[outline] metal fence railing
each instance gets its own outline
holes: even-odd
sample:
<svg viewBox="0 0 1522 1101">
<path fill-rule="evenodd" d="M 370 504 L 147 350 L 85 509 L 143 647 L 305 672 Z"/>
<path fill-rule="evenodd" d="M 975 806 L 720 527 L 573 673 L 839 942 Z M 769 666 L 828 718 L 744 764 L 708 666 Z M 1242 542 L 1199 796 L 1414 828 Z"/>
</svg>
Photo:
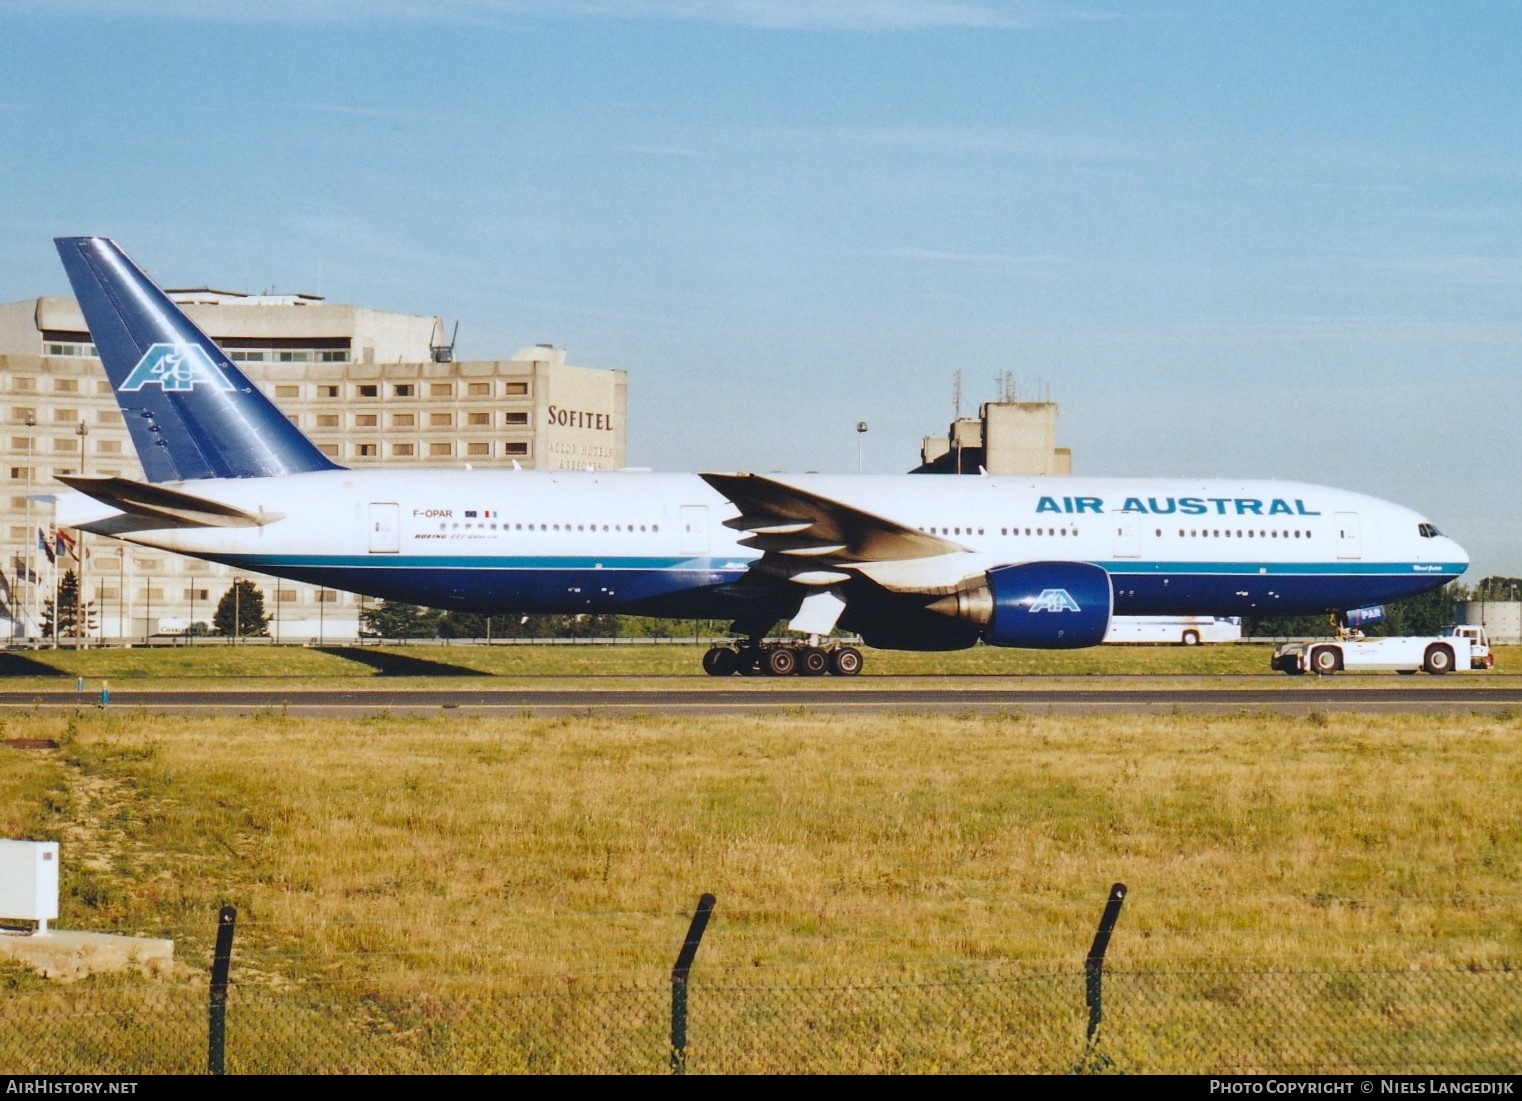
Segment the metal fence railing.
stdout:
<svg viewBox="0 0 1522 1101">
<path fill-rule="evenodd" d="M 1083 968 L 996 976 L 962 969 L 955 974 L 828 982 L 689 977 L 680 1069 L 688 1073 L 1271 1073 L 1496 1074 L 1522 1069 L 1522 977 L 1507 970 L 1233 971 L 1110 970 L 1105 974 L 1105 1020 L 1090 1041 Z M 614 985 L 576 982 L 551 992 L 489 988 L 462 980 L 405 995 L 336 985 L 282 990 L 233 983 L 222 1009 L 227 1073 L 672 1073 L 671 988 L 665 981 Z M 0 994 L 0 1067 L 17 1074 L 199 1074 L 208 1071 L 209 1004 L 205 985 L 159 985 L 88 988 L 76 986 Z"/>
</svg>

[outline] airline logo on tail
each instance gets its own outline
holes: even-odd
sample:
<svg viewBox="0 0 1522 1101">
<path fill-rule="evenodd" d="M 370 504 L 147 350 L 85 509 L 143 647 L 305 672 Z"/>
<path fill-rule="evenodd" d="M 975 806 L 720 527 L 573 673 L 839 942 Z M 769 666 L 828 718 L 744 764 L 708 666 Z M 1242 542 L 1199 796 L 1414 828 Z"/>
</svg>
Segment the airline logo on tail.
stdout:
<svg viewBox="0 0 1522 1101">
<path fill-rule="evenodd" d="M 119 392 L 135 392 L 149 386 L 157 386 L 166 392 L 175 393 L 189 392 L 202 385 L 221 391 L 232 391 L 237 389 L 202 346 L 190 344 L 154 343 L 145 353 L 119 388 Z"/>
</svg>

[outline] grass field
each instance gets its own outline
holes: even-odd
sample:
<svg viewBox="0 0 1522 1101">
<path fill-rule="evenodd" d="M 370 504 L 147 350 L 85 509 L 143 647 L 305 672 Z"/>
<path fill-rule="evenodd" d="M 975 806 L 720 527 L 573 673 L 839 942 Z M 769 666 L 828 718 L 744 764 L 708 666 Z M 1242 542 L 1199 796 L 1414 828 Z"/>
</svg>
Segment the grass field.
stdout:
<svg viewBox="0 0 1522 1101">
<path fill-rule="evenodd" d="M 57 689 L 73 679 L 126 681 L 143 688 L 151 681 L 183 683 L 186 679 L 271 681 L 329 685 L 356 678 L 407 678 L 492 677 L 509 679 L 575 676 L 692 677 L 708 682 L 699 669 L 703 645 L 418 645 L 302 647 L 232 646 L 215 643 L 174 648 L 0 652 L 0 690 Z M 1177 646 L 1111 646 L 1071 651 L 1032 651 L 981 646 L 965 651 L 934 653 L 867 650 L 864 677 L 903 675 L 949 677 L 1003 675 L 1090 676 L 1269 676 L 1270 645 L 1237 644 L 1186 648 Z M 1495 682 L 1517 668 L 1512 647 L 1497 648 L 1497 670 L 1472 676 L 1479 682 Z M 1275 682 L 1291 680 L 1275 673 Z M 1414 683 L 1438 682 L 1425 677 Z"/>
<path fill-rule="evenodd" d="M 844 720 L 799 712 L 729 718 L 292 718 L 278 713 L 203 719 L 89 709 L 70 714 L 12 713 L 1 718 L 0 741 L 58 749 L 0 747 L 0 836 L 61 840 L 65 894 L 58 927 L 172 937 L 186 977 L 104 977 L 75 985 L 102 998 L 185 987 L 201 1006 L 217 908 L 231 902 L 240 912 L 235 974 L 244 993 L 302 994 L 340 1022 L 377 1011 L 410 1020 L 425 1007 L 491 990 L 550 994 L 627 982 L 659 990 L 702 892 L 719 900 L 697 967 L 703 978 L 841 991 L 928 974 L 1005 975 L 1080 965 L 1112 881 L 1131 890 L 1109 952 L 1110 967 L 1177 976 L 1217 970 L 1283 973 L 1322 968 L 1441 977 L 1522 969 L 1522 719 L 1512 717 L 1208 716 L 886 716 Z M 870 1012 L 843 1031 L 842 1051 L 878 1053 L 862 1070 L 938 1066 L 881 1053 L 904 1039 L 901 1021 L 866 1027 Z M 1381 1001 L 1371 1011 L 1376 1043 L 1394 1044 L 1428 1008 Z M 1213 1066 L 1151 1049 L 1132 1054 L 1134 1070 Z M 1467 1031 L 1475 1018 L 1514 1038 L 1507 1002 L 1444 1027 Z M 0 989 L 41 997 L 42 981 L 0 966 Z M 1335 991 L 1307 995 L 1311 1021 L 1339 1019 Z M 1200 1004 L 1230 1007 L 1247 995 L 1212 978 Z M 309 1043 L 293 1032 L 274 1047 L 297 1068 Z M 1081 1011 L 1076 987 L 1060 996 L 1066 1021 Z M 787 1068 L 757 1050 L 751 1069 Z M 1165 1016 L 1139 1035 L 1168 1036 Z"/>
<path fill-rule="evenodd" d="M 1246 958 L 1284 963 L 1355 958 L 1425 962 L 1522 963 L 1517 911 L 1522 854 L 1522 721 L 1490 718 L 1045 717 L 828 719 L 799 713 L 750 718 L 300 720 L 272 715 L 206 720 L 91 712 L 6 718 L 3 737 L 55 739 L 60 749 L 0 751 L 0 834 L 64 841 L 65 926 L 174 935 L 192 960 L 205 953 L 217 906 L 235 901 L 251 924 L 247 946 L 262 971 L 298 979 L 338 965 L 348 974 L 407 981 L 467 971 L 514 977 L 607 974 L 667 966 L 693 903 L 704 890 L 720 896 L 720 935 L 704 953 L 708 966 L 867 970 L 967 959 L 1074 959 L 1086 946 L 1110 881 L 1127 881 L 1133 893 L 1115 950 L 1132 959 Z"/>
</svg>

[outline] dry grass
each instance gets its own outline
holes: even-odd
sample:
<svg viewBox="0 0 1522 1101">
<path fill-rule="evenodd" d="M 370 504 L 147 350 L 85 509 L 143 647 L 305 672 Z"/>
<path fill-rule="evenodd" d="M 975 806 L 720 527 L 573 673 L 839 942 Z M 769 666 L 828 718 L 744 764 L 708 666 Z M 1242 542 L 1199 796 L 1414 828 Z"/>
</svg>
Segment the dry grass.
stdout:
<svg viewBox="0 0 1522 1101">
<path fill-rule="evenodd" d="M 61 751 L 4 750 L 0 764 L 8 827 L 65 840 L 63 926 L 175 936 L 186 959 L 201 964 L 222 902 L 240 908 L 239 969 L 245 983 L 342 983 L 423 989 L 448 976 L 558 985 L 568 977 L 659 976 L 670 968 L 697 896 L 711 890 L 720 901 L 700 962 L 704 970 L 872 977 L 969 962 L 1074 963 L 1082 958 L 1111 881 L 1125 880 L 1131 891 L 1110 956 L 1116 964 L 1242 963 L 1292 968 L 1332 961 L 1423 967 L 1522 963 L 1518 881 L 1522 856 L 1522 721 L 1481 717 L 897 717 L 848 720 L 793 713 L 753 718 L 299 720 L 274 715 L 199 719 L 92 712 L 8 720 L 7 736 L 58 738 Z"/>
</svg>

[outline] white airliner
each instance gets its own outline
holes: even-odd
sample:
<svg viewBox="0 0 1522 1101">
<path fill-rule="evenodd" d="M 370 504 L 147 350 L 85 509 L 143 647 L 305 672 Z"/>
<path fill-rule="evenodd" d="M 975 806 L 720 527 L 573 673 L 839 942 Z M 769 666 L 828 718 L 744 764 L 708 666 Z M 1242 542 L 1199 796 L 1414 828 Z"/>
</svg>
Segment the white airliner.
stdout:
<svg viewBox="0 0 1522 1101">
<path fill-rule="evenodd" d="M 854 647 L 819 641 L 839 626 L 877 647 L 939 651 L 988 644 L 1032 648 L 1075 648 L 1101 643 L 1112 616 L 1338 613 L 1422 593 L 1461 575 L 1469 561 L 1462 548 L 1408 508 L 1361 494 L 1298 482 L 1229 480 L 706 474 L 449 469 L 349 470 L 327 460 L 109 239 L 66 237 L 56 242 L 145 472 L 146 482 L 111 476 L 63 476 L 75 491 L 59 503 L 63 524 L 239 568 L 398 601 L 483 613 L 619 613 L 733 619 L 737 642 L 708 650 L 703 663 L 708 673 L 855 674 L 863 661 Z M 801 636 L 795 644 L 761 641 L 780 619 Z"/>
</svg>

